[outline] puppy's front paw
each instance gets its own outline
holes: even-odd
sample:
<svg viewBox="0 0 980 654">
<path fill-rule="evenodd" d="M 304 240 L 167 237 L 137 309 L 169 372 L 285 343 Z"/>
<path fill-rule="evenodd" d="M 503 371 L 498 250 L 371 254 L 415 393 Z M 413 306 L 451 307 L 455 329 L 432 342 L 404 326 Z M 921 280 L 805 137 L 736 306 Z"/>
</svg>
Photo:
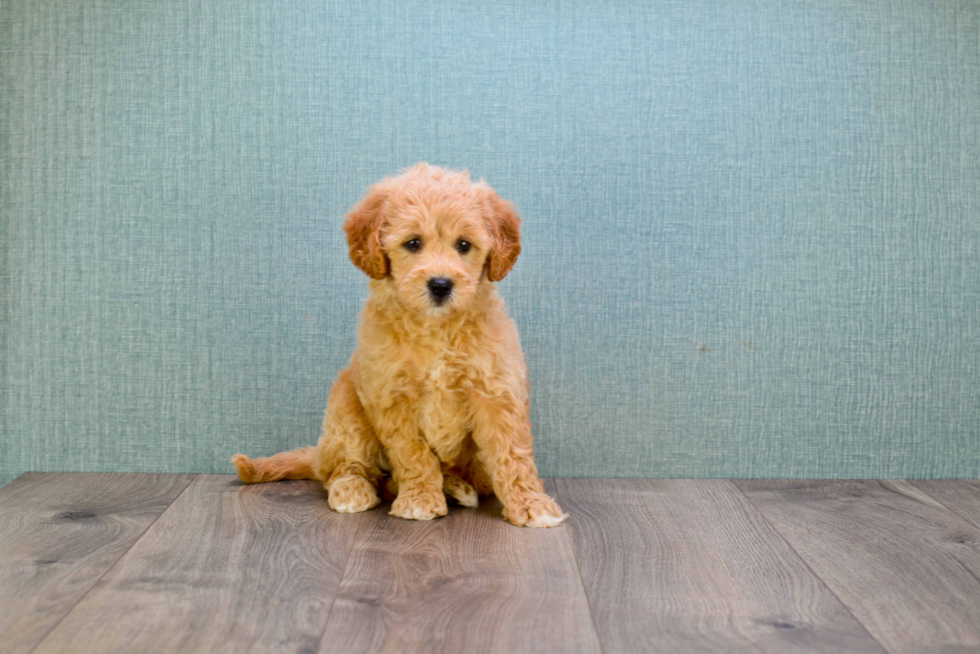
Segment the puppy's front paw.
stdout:
<svg viewBox="0 0 980 654">
<path fill-rule="evenodd" d="M 448 512 L 445 495 L 441 492 L 401 494 L 393 503 L 390 515 L 401 518 L 413 520 L 430 520 L 440 516 L 445 516 Z"/>
<path fill-rule="evenodd" d="M 478 494 L 470 484 L 455 474 L 447 474 L 444 478 L 443 490 L 445 494 L 451 496 L 462 506 L 470 508 L 476 508 L 479 504 Z"/>
<path fill-rule="evenodd" d="M 555 501 L 543 493 L 530 493 L 515 496 L 504 506 L 503 515 L 505 519 L 515 525 L 537 528 L 544 528 L 558 526 L 567 518 Z"/>
<path fill-rule="evenodd" d="M 377 505 L 380 500 L 374 485 L 365 478 L 358 475 L 348 475 L 335 480 L 331 485 L 328 492 L 328 503 L 333 510 L 340 513 L 354 513 L 366 511 Z"/>
</svg>

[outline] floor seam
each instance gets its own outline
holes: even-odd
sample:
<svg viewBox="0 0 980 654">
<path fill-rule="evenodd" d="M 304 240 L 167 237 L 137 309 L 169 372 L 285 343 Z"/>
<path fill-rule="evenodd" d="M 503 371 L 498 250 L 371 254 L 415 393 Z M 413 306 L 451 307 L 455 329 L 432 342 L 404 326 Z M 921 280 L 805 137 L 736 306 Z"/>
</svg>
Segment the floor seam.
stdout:
<svg viewBox="0 0 980 654">
<path fill-rule="evenodd" d="M 76 609 L 78 605 L 94 591 L 108 573 L 116 567 L 121 559 L 127 555 L 164 514 L 170 510 L 176 502 L 201 475 L 193 474 L 184 487 L 171 501 L 164 510 L 159 513 L 139 534 L 130 546 L 124 550 L 114 562 L 94 581 L 92 585 L 57 621 L 38 641 L 28 652 L 31 654 L 36 651 L 68 616 Z"/>
<path fill-rule="evenodd" d="M 856 616 L 853 611 L 830 586 L 827 581 L 812 568 L 810 564 L 796 549 L 789 541 L 755 504 L 733 479 L 726 480 L 736 489 L 756 513 L 767 523 L 777 536 L 782 540 L 813 575 L 837 600 L 840 604 L 865 631 L 871 639 L 879 645 L 884 652 L 891 652 L 869 629 L 867 625 Z"/>
<path fill-rule="evenodd" d="M 585 585 L 578 554 L 574 539 L 571 535 L 571 526 L 566 522 L 569 520 L 573 520 L 575 516 L 571 516 L 565 521 L 566 537 L 572 551 L 581 588 L 589 611 L 590 617 L 599 647 L 600 654 L 604 654 L 604 647 L 601 635 L 598 629 L 591 601 Z M 558 497 L 559 505 L 563 504 L 558 478 L 554 478 L 555 486 L 555 492 Z"/>
<path fill-rule="evenodd" d="M 341 576 L 335 589 L 331 603 L 326 615 L 317 644 L 317 653 L 321 649 L 323 637 L 325 637 L 327 628 L 343 583 L 347 577 L 347 573 L 353 553 L 360 541 L 361 532 L 363 531 L 368 520 L 364 520 L 362 524 L 358 526 L 348 550 Z M 366 512 L 359 515 L 368 517 Z M 378 510 L 377 508 L 372 510 Z"/>
<path fill-rule="evenodd" d="M 980 525 L 970 518 L 961 514 L 938 497 L 919 485 L 915 483 L 915 480 L 907 480 L 909 484 L 918 490 L 924 493 L 929 497 L 941 505 L 953 514 L 966 522 L 971 526 L 977 529 L 980 529 Z M 961 480 L 941 480 L 944 481 L 952 481 L 957 483 Z"/>
</svg>

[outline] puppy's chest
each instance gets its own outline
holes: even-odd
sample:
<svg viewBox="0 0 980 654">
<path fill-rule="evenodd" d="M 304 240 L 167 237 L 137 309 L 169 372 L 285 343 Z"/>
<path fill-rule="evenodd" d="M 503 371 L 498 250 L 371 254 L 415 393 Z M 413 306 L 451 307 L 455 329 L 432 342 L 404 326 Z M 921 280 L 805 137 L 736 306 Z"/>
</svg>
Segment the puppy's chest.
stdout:
<svg viewBox="0 0 980 654">
<path fill-rule="evenodd" d="M 464 430 L 467 419 L 466 389 L 469 385 L 470 371 L 465 358 L 447 353 L 428 357 L 417 357 L 406 366 L 403 371 L 405 386 L 403 390 L 412 405 L 414 414 L 424 432 L 433 437 L 442 432 Z"/>
<path fill-rule="evenodd" d="M 462 389 L 468 378 L 468 368 L 463 357 L 445 354 L 426 357 L 416 357 L 408 361 L 402 372 L 406 384 L 408 393 L 423 401 L 428 398 L 430 402 L 442 403 L 462 398 Z"/>
</svg>

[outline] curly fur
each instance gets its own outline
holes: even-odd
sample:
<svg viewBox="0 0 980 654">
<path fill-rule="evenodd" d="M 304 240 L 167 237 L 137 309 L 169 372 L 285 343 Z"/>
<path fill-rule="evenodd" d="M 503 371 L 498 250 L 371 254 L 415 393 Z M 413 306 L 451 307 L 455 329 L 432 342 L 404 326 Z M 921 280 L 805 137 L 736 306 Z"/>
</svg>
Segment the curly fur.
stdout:
<svg viewBox="0 0 980 654">
<path fill-rule="evenodd" d="M 310 478 L 324 482 L 332 509 L 341 512 L 362 512 L 379 504 L 379 492 L 394 499 L 390 514 L 407 519 L 430 519 L 447 514 L 446 495 L 465 506 L 476 506 L 478 494 L 495 493 L 503 505 L 503 517 L 517 526 L 548 527 L 562 523 L 566 515 L 544 491 L 533 456 L 527 371 L 516 328 L 493 284 L 507 276 L 520 253 L 519 216 L 484 181 L 472 182 L 466 173 L 421 164 L 374 185 L 350 212 L 345 223 L 351 261 L 370 277 L 370 295 L 363 310 L 358 343 L 349 367 L 340 373 L 331 391 L 318 445 L 255 460 L 238 453 L 233 460 L 244 483 Z M 439 304 L 426 285 L 435 276 L 453 280 L 453 294 Z M 411 239 L 419 239 L 422 247 L 415 253 L 404 246 Z M 456 246 L 462 238 L 473 245 L 470 251 L 462 254 Z"/>
</svg>

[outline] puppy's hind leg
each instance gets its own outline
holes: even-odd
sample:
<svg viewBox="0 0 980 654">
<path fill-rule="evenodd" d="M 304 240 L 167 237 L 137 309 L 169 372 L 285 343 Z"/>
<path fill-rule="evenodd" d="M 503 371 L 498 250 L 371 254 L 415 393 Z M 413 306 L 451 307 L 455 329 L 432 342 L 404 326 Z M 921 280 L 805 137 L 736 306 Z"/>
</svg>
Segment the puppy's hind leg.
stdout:
<svg viewBox="0 0 980 654">
<path fill-rule="evenodd" d="M 453 498 L 462 506 L 470 508 L 476 508 L 479 504 L 479 498 L 476 490 L 464 479 L 454 472 L 444 469 L 443 474 L 443 492 L 448 496 Z"/>
<path fill-rule="evenodd" d="M 347 369 L 341 372 L 332 389 L 323 421 L 323 434 L 320 441 L 318 459 L 315 465 L 327 491 L 329 505 L 335 511 L 342 513 L 354 513 L 368 510 L 380 503 L 377 488 L 385 462 L 384 453 L 357 395 L 351 370 Z"/>
</svg>

